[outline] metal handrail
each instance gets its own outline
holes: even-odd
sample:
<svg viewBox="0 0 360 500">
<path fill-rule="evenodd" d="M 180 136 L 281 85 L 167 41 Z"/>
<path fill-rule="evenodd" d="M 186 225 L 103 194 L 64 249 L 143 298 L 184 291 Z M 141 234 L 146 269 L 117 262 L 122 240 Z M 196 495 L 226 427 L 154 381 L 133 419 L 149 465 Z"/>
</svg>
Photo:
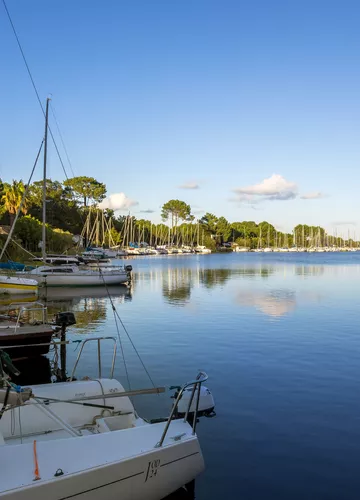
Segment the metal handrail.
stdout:
<svg viewBox="0 0 360 500">
<path fill-rule="evenodd" d="M 184 392 L 188 387 L 193 386 L 192 394 L 190 399 L 184 419 L 184 422 L 186 422 L 188 417 L 195 393 L 197 387 L 198 391 L 192 426 L 193 431 L 192 434 L 195 435 L 198 409 L 199 405 L 201 385 L 204 382 L 208 379 L 208 375 L 204 372 L 200 371 L 196 379 L 192 381 L 185 384 L 180 390 L 177 396 L 166 424 L 162 435 L 159 442 L 154 446 L 157 448 L 162 446 L 171 422 L 173 418 L 179 402 Z"/>
<path fill-rule="evenodd" d="M 19 327 L 22 314 L 25 311 L 37 311 L 41 310 L 42 312 L 42 323 L 45 324 L 46 320 L 47 306 L 40 302 L 36 301 L 36 302 L 31 303 L 31 306 L 24 305 L 23 303 L 13 303 L 9 304 L 8 309 L 8 313 L 9 315 L 11 309 L 16 307 L 17 305 L 18 307 L 18 312 L 16 320 L 15 329 L 14 333 L 16 333 L 16 331 Z M 39 307 L 33 307 L 37 305 Z"/>
<path fill-rule="evenodd" d="M 102 373 L 101 356 L 101 341 L 106 340 L 112 340 L 114 345 L 113 350 L 112 362 L 110 370 L 110 378 L 113 378 L 116 356 L 117 346 L 117 342 L 115 337 L 97 337 L 85 339 L 82 343 L 73 368 L 70 378 L 70 381 L 73 381 L 74 375 L 82 353 L 84 348 L 87 343 L 93 341 L 97 341 L 98 359 L 98 378 L 101 378 Z"/>
</svg>

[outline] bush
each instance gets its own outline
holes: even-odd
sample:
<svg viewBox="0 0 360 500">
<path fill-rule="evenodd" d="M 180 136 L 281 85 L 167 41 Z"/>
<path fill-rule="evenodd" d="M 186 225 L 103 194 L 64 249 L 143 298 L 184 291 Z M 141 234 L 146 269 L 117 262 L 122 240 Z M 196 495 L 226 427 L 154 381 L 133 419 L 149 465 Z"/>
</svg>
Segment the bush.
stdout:
<svg viewBox="0 0 360 500">
<path fill-rule="evenodd" d="M 15 229 L 14 234 L 24 248 L 31 252 L 38 252 L 40 249 L 39 244 L 42 240 L 42 223 L 33 217 L 29 216 L 25 216 L 18 219 Z M 46 225 L 46 238 L 47 242 L 46 246 L 47 252 L 51 252 L 60 253 L 66 251 L 74 245 L 71 233 L 63 231 L 60 229 L 52 228 L 48 225 Z"/>
</svg>

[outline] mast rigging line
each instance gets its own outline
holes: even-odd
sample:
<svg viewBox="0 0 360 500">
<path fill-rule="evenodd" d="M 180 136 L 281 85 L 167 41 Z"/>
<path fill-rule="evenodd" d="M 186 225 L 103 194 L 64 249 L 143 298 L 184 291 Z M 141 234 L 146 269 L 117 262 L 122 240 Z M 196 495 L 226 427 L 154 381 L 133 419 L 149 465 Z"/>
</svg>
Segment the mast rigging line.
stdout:
<svg viewBox="0 0 360 500">
<path fill-rule="evenodd" d="M 140 355 L 137 349 L 132 340 L 130 335 L 117 310 L 114 304 L 107 285 L 100 267 L 99 268 L 99 272 L 103 280 L 110 303 L 113 310 L 118 335 L 123 355 L 124 363 L 126 368 L 126 363 L 122 346 L 121 339 L 117 323 L 116 318 L 117 317 L 132 346 L 139 360 L 140 361 L 145 372 L 154 388 L 157 388 Z M 127 367 L 126 369 L 127 377 L 128 377 Z M 130 387 L 129 377 L 128 383 Z"/>
<path fill-rule="evenodd" d="M 5 0 L 2 0 L 4 7 L 12 29 L 15 37 L 23 59 L 25 65 L 32 84 L 34 90 L 39 104 L 41 108 L 44 117 L 45 119 L 45 111 L 42 103 L 35 83 L 29 66 L 26 58 L 16 30 L 9 11 L 7 6 Z M 58 148 L 53 134 L 49 125 L 48 127 L 56 152 L 58 157 L 65 175 L 66 179 L 69 179 L 63 162 Z"/>
<path fill-rule="evenodd" d="M 67 158 L 72 175 L 75 177 L 74 171 L 68 154 L 67 149 L 64 142 L 63 137 L 61 133 L 57 118 L 56 117 L 54 109 L 54 107 L 50 101 L 50 106 L 54 119 L 58 132 L 65 154 Z"/>
<path fill-rule="evenodd" d="M 32 178 L 39 158 L 44 142 L 45 139 L 43 139 L 39 148 L 33 167 L 27 184 L 21 200 L 14 219 L 13 223 L 11 227 L 4 245 L 1 251 L 0 257 L 0 261 L 1 260 L 12 237 L 13 232 L 18 218 L 27 195 L 29 191 Z"/>
</svg>

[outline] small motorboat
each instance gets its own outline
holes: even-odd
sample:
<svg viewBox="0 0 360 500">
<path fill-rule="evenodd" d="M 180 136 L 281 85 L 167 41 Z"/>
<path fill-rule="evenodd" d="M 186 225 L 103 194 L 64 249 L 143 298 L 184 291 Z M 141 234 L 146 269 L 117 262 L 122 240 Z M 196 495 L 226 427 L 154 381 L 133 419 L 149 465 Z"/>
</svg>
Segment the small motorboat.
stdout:
<svg viewBox="0 0 360 500">
<path fill-rule="evenodd" d="M 40 302 L 35 302 L 30 304 L 18 303 L 9 304 L 7 311 L 0 315 L 0 350 L 4 351 L 14 359 L 33 357 L 49 353 L 50 347 L 53 335 L 60 330 L 60 325 L 47 323 L 47 308 Z"/>
</svg>

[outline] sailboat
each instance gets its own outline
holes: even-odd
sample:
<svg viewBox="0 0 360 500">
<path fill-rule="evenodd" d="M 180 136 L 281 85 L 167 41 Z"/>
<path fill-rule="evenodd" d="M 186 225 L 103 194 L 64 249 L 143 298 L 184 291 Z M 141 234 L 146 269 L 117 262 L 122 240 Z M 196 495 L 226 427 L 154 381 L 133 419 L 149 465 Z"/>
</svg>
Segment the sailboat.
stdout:
<svg viewBox="0 0 360 500">
<path fill-rule="evenodd" d="M 48 286 L 92 286 L 117 285 L 129 283 L 131 279 L 132 266 L 118 267 L 110 267 L 102 269 L 98 268 L 81 269 L 76 265 L 65 265 L 51 266 L 43 265 L 21 274 L 24 277 L 30 277 L 38 283 Z M 47 263 L 46 246 L 46 182 L 47 160 L 48 113 L 50 99 L 48 98 L 46 102 L 45 123 L 44 148 L 43 187 L 42 235 L 42 241 L 41 245 L 42 251 L 42 262 Z"/>
<path fill-rule="evenodd" d="M 175 388 L 174 402 L 169 417 L 148 421 L 139 417 L 129 397 L 165 393 L 164 387 L 125 391 L 120 382 L 112 378 L 115 360 L 115 347 L 109 378 L 101 377 L 100 343 L 110 338 L 99 338 L 84 340 L 69 381 L 52 384 L 35 385 L 24 388 L 11 386 L 7 381 L 7 373 L 0 373 L 5 388 L 0 390 L 0 402 L 2 406 L 0 425 L 0 440 L 3 450 L 0 459 L 0 496 L 5 500 L 15 499 L 24 500 L 39 498 L 50 500 L 80 497 L 84 500 L 93 500 L 101 497 L 110 500 L 158 500 L 167 496 L 195 479 L 204 469 L 204 461 L 196 431 L 199 417 L 213 415 L 215 404 L 211 393 L 203 384 L 208 378 L 205 372 L 200 372 L 196 378 L 181 387 Z M 85 343 L 92 340 L 98 345 L 99 378 L 78 380 L 73 377 Z"/>
</svg>

